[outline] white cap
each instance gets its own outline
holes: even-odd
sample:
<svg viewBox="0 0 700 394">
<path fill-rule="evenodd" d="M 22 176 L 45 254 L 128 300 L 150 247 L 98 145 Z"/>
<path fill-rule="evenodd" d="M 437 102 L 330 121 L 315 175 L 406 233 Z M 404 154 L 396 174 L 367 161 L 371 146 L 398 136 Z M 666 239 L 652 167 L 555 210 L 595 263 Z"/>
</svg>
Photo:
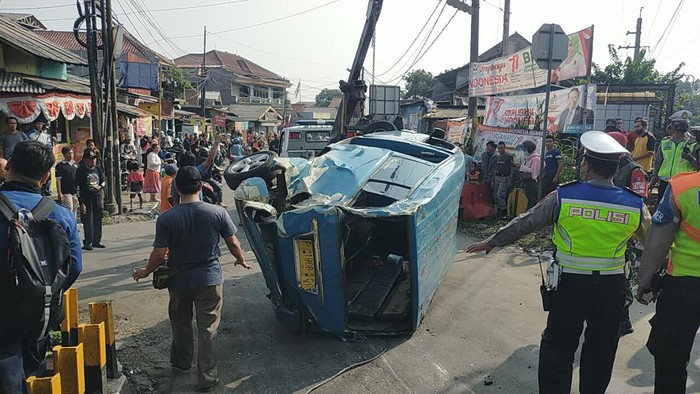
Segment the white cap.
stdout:
<svg viewBox="0 0 700 394">
<path fill-rule="evenodd" d="M 590 153 L 596 153 L 602 155 L 619 155 L 624 153 L 628 153 L 627 149 L 620 144 L 612 136 L 600 131 L 589 131 L 581 135 L 580 140 L 581 145 Z"/>
</svg>

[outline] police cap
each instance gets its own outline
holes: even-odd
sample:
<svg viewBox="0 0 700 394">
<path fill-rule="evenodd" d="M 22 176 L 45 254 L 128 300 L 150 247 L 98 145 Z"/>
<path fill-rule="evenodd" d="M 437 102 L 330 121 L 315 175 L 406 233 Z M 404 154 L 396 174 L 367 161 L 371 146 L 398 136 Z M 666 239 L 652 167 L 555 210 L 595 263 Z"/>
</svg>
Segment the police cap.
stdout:
<svg viewBox="0 0 700 394">
<path fill-rule="evenodd" d="M 602 160 L 611 161 L 617 161 L 622 153 L 628 153 L 625 147 L 616 141 L 612 136 L 600 131 L 589 131 L 581 135 L 580 140 L 581 144 L 586 150 L 586 155 Z"/>
</svg>

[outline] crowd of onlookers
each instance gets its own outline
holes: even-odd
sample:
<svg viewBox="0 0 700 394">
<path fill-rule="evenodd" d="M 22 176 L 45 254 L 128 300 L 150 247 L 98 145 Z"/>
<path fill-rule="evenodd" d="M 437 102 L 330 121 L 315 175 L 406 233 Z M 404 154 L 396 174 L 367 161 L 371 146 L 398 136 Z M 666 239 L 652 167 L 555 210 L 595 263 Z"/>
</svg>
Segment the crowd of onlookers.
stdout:
<svg viewBox="0 0 700 394">
<path fill-rule="evenodd" d="M 655 135 L 648 128 L 648 120 L 643 117 L 636 117 L 634 121 L 634 130 L 629 131 L 623 130 L 624 121 L 620 118 L 611 118 L 606 120 L 605 131 L 630 152 L 620 160 L 618 172 L 614 180 L 617 186 L 626 187 L 647 197 L 650 191 L 658 183 L 658 195 L 662 195 L 671 177 L 680 172 L 700 171 L 700 147 L 697 141 L 698 129 L 689 127 L 688 119 L 680 118 L 672 119 L 666 130 L 666 136 L 658 143 Z M 545 139 L 545 155 L 543 169 L 540 153 L 534 140 L 526 140 L 516 147 L 515 153 L 509 152 L 505 142 L 487 141 L 484 151 L 478 159 L 467 156 L 467 170 L 465 182 L 473 184 L 484 183 L 487 194 L 499 217 L 507 218 L 507 201 L 510 191 L 516 186 L 523 189 L 528 202 L 527 209 L 535 205 L 538 200 L 540 183 L 543 197 L 558 187 L 562 171 L 562 153 L 556 146 L 556 136 L 548 135 Z M 642 174 L 645 181 L 640 185 L 639 178 L 630 175 L 636 170 Z"/>
</svg>

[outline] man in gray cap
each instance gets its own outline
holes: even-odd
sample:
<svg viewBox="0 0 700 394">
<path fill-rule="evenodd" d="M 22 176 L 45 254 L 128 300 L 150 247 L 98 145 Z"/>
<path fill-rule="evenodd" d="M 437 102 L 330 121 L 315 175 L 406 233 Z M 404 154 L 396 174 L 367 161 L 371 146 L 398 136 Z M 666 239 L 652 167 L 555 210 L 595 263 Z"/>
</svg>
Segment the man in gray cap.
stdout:
<svg viewBox="0 0 700 394">
<path fill-rule="evenodd" d="M 544 308 L 549 314 L 546 327 L 541 340 L 538 377 L 540 393 L 571 393 L 573 362 L 581 334 L 586 323 L 585 337 L 581 354 L 579 391 L 583 393 L 604 393 L 610 381 L 618 342 L 620 319 L 625 299 L 624 255 L 626 242 L 636 233 L 641 240 L 650 217 L 642 198 L 628 190 L 615 187 L 611 180 L 617 169 L 619 156 L 627 150 L 605 133 L 598 131 L 588 131 L 581 136 L 581 145 L 585 148 L 581 168 L 583 181 L 563 185 L 547 196 L 533 208 L 513 220 L 485 241 L 471 245 L 467 250 L 471 253 L 483 251 L 489 253 L 493 248 L 508 245 L 525 235 L 549 225 L 555 225 L 553 240 L 555 246 L 554 261 L 548 266 L 548 283 L 541 288 Z"/>
</svg>

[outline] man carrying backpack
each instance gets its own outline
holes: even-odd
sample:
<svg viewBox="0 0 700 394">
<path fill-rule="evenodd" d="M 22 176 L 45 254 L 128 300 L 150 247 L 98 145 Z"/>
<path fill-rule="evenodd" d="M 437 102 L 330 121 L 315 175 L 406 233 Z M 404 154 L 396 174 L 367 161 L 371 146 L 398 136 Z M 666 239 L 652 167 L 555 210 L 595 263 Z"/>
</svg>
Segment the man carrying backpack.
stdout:
<svg viewBox="0 0 700 394">
<path fill-rule="evenodd" d="M 41 186 L 47 179 L 51 168 L 55 161 L 50 148 L 40 142 L 29 140 L 18 142 L 7 165 L 6 181 L 0 188 L 0 322 L 0 393 L 29 393 L 25 377 L 42 373 L 46 350 L 49 344 L 48 332 L 50 327 L 59 324 L 63 318 L 62 293 L 74 283 L 82 269 L 82 259 L 79 236 L 74 216 L 68 209 L 56 204 L 49 198 L 41 196 Z M 47 289 L 45 294 L 36 297 L 36 288 Z M 22 254 L 22 250 L 32 252 Z M 28 255 L 37 259 L 24 257 Z"/>
</svg>

